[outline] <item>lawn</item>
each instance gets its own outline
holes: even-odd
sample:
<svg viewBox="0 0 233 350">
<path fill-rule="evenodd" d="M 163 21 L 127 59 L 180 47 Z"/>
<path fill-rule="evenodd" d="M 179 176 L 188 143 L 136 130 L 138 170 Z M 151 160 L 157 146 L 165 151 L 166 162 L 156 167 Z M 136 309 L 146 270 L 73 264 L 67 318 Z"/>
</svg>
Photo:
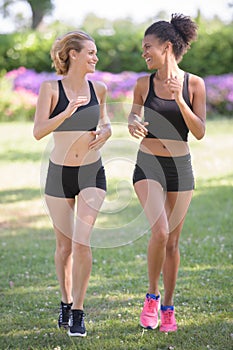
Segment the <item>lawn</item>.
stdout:
<svg viewBox="0 0 233 350">
<path fill-rule="evenodd" d="M 0 202 L 0 244 L 1 248 L 0 295 L 1 316 L 0 321 L 0 349 L 28 350 L 51 349 L 116 350 L 166 350 L 229 350 L 233 348 L 232 280 L 233 174 L 233 122 L 226 119 L 207 122 L 207 135 L 202 141 L 197 141 L 190 137 L 191 154 L 196 178 L 196 188 L 184 227 L 180 243 L 181 263 L 175 295 L 176 314 L 179 327 L 178 332 L 171 334 L 162 334 L 157 330 L 151 331 L 143 330 L 139 325 L 139 316 L 147 287 L 147 271 L 146 252 L 149 235 L 149 228 L 132 188 L 131 178 L 138 142 L 129 137 L 125 122 L 113 123 L 113 136 L 103 148 L 103 158 L 108 178 L 108 194 L 93 231 L 93 268 L 85 303 L 87 335 L 85 339 L 72 339 L 56 328 L 60 297 L 53 259 L 55 243 L 51 223 L 41 194 L 46 172 L 48 153 L 52 146 L 51 136 L 37 142 L 32 138 L 32 123 L 9 123 L 0 125 L 0 149 L 1 179 Z"/>
</svg>

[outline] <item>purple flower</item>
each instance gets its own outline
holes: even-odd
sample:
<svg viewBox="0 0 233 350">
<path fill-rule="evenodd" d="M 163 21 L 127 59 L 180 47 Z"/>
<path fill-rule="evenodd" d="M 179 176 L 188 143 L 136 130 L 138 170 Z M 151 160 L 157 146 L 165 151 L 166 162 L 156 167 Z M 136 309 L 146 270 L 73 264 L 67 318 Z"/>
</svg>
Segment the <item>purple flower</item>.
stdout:
<svg viewBox="0 0 233 350">
<path fill-rule="evenodd" d="M 30 91 L 35 94 L 38 95 L 40 86 L 43 81 L 53 79 L 59 79 L 59 77 L 54 73 L 48 73 L 46 72 L 38 73 L 31 69 L 27 69 L 23 67 L 20 67 L 19 69 L 11 71 L 6 74 L 7 77 L 11 79 L 13 78 L 13 86 L 14 90 L 17 90 L 18 88 L 22 88 L 26 90 Z"/>
<path fill-rule="evenodd" d="M 211 113 L 217 113 L 231 115 L 233 110 L 233 73 L 216 76 L 212 75 L 205 78 L 204 79 L 206 87 L 207 99 L 207 111 Z M 98 80 L 103 81 L 106 85 L 108 89 L 108 96 L 110 100 L 116 101 L 124 101 L 128 100 L 132 101 L 134 86 L 138 78 L 144 75 L 150 74 L 146 72 L 137 73 L 129 71 L 124 71 L 118 74 L 107 72 L 97 71 L 94 73 L 88 75 L 88 79 L 93 81 Z M 14 90 L 17 91 L 20 89 L 27 91 L 34 95 L 38 95 L 40 86 L 43 81 L 58 79 L 62 78 L 54 72 L 46 72 L 38 73 L 31 69 L 26 69 L 25 67 L 21 67 L 11 71 L 6 74 L 7 78 L 12 80 Z"/>
<path fill-rule="evenodd" d="M 228 114 L 226 115 L 232 114 L 233 108 L 233 73 L 228 73 L 230 74 L 226 74 L 218 76 L 209 76 L 204 79 L 205 81 L 207 97 L 207 110 L 215 113 Z"/>
</svg>

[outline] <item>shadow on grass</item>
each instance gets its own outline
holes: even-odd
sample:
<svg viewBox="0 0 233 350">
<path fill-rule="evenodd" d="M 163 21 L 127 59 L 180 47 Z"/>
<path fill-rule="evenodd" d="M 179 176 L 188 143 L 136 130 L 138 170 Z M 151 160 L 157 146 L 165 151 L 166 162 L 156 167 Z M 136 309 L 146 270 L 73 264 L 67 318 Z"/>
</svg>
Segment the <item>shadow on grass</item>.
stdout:
<svg viewBox="0 0 233 350">
<path fill-rule="evenodd" d="M 0 193 L 0 204 L 9 203 L 14 203 L 22 201 L 29 201 L 40 197 L 40 190 L 36 188 L 22 188 L 18 189 L 11 189 L 1 190 Z"/>
<path fill-rule="evenodd" d="M 0 163 L 1 161 L 14 162 L 37 162 L 41 160 L 42 158 L 42 152 L 23 151 L 17 150 L 9 150 L 5 153 L 0 153 Z"/>
</svg>

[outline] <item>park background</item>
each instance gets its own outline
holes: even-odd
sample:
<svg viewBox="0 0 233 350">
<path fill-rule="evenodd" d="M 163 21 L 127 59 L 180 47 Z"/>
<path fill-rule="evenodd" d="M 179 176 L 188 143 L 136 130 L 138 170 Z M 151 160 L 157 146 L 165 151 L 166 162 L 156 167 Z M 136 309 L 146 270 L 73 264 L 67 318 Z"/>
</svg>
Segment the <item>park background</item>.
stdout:
<svg viewBox="0 0 233 350">
<path fill-rule="evenodd" d="M 226 2 L 227 21 L 217 12 L 212 18 L 204 16 L 199 8 L 193 16 L 199 27 L 198 39 L 192 46 L 180 64 L 180 68 L 204 77 L 207 93 L 207 131 L 204 140 L 197 141 L 190 137 L 191 153 L 196 176 L 196 188 L 183 231 L 180 245 L 181 263 L 175 298 L 179 328 L 178 333 L 166 335 L 142 330 L 137 323 L 147 284 L 146 252 L 149 230 L 141 215 L 141 209 L 132 189 L 127 169 L 133 164 L 137 145 L 127 133 L 126 120 L 128 110 L 132 101 L 132 89 L 138 76 L 149 73 L 141 56 L 141 41 L 145 28 L 154 20 L 170 18 L 171 11 L 152 11 L 153 15 L 138 22 L 129 16 L 112 19 L 96 14 L 91 8 L 79 24 L 78 29 L 84 29 L 96 39 L 99 60 L 96 72 L 90 78 L 104 81 L 108 87 L 108 106 L 113 128 L 112 140 L 103 148 L 103 159 L 113 162 L 115 172 L 109 172 L 109 187 L 107 204 L 116 208 L 111 213 L 106 210 L 101 213 L 96 225 L 106 227 L 111 234 L 110 238 L 97 234 L 93 246 L 93 269 L 88 291 L 86 305 L 88 335 L 86 339 L 72 339 L 56 329 L 59 295 L 53 259 L 55 243 L 51 223 L 48 218 L 41 194 L 41 167 L 47 160 L 47 152 L 51 147 L 51 138 L 47 137 L 39 142 L 34 140 L 32 134 L 34 112 L 40 84 L 44 80 L 54 78 L 58 79 L 53 70 L 49 53 L 52 43 L 57 36 L 78 28 L 68 21 L 52 20 L 52 15 L 57 1 L 5 1 L 0 1 L 0 10 L 3 18 L 10 20 L 14 23 L 14 29 L 8 32 L 0 23 L 0 153 L 1 171 L 0 206 L 0 245 L 1 249 L 0 294 L 1 317 L 0 322 L 0 349 L 111 349 L 202 350 L 206 349 L 215 350 L 230 349 L 233 343 L 232 310 L 232 265 L 233 151 L 233 36 L 232 5 L 231 1 Z M 118 158 L 127 157 L 128 162 L 119 165 Z M 22 3 L 27 4 L 27 10 L 21 8 Z M 13 11 L 15 5 L 20 5 L 17 11 Z M 123 175 L 125 181 L 119 182 Z"/>
</svg>

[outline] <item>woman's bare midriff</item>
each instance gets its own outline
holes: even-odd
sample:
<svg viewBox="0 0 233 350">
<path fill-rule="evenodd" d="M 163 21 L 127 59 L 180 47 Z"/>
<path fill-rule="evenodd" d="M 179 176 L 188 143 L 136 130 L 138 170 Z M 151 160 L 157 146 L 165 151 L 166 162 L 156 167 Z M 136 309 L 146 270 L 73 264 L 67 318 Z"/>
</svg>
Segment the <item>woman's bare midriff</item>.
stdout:
<svg viewBox="0 0 233 350">
<path fill-rule="evenodd" d="M 143 152 L 159 156 L 170 157 L 176 157 L 183 156 L 189 154 L 189 148 L 188 143 L 184 141 L 171 140 L 163 139 L 145 138 L 141 141 L 140 146 L 140 150 Z"/>
<path fill-rule="evenodd" d="M 90 150 L 89 147 L 90 142 L 94 140 L 95 136 L 91 132 L 85 131 L 64 131 L 60 132 L 53 132 L 54 143 L 54 147 L 51 153 L 50 158 L 53 163 L 62 165 L 71 166 L 78 166 L 92 163 L 97 161 L 100 157 L 100 152 L 95 150 Z"/>
</svg>

